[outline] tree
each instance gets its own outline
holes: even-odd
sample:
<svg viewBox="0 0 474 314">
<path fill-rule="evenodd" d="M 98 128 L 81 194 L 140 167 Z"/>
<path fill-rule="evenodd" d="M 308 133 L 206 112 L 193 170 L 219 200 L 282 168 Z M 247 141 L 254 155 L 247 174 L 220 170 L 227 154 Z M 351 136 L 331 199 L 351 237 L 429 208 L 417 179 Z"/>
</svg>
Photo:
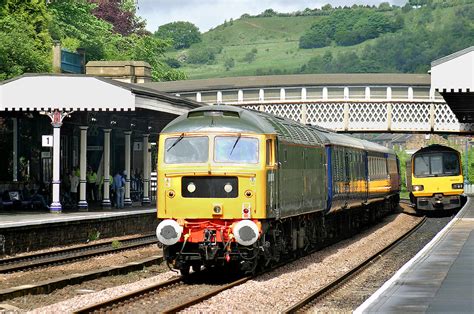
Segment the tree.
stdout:
<svg viewBox="0 0 474 314">
<path fill-rule="evenodd" d="M 331 4 L 327 4 L 323 6 L 322 6 L 321 10 L 325 11 L 329 11 L 333 9 L 333 8 Z"/>
<path fill-rule="evenodd" d="M 120 36 L 118 41 L 114 44 L 117 49 L 117 55 L 109 55 L 109 60 L 122 60 L 124 59 L 148 62 L 151 66 L 152 79 L 155 81 L 179 80 L 186 79 L 185 73 L 174 68 L 164 60 L 164 53 L 171 45 L 171 41 L 162 40 L 153 36 L 141 36 L 134 34 L 124 37 Z"/>
<path fill-rule="evenodd" d="M 0 6 L 0 80 L 6 79 L 20 75 L 26 72 L 49 72 L 51 69 L 51 49 L 52 43 L 47 26 L 51 19 L 49 14 L 43 1 L 29 1 L 11 0 Z"/>
<path fill-rule="evenodd" d="M 243 61 L 248 63 L 252 63 L 255 59 L 256 58 L 256 54 L 251 51 L 247 53 L 246 53 L 242 60 Z"/>
<path fill-rule="evenodd" d="M 262 17 L 268 17 L 277 16 L 278 14 L 277 12 L 270 8 L 271 9 L 267 9 L 258 16 Z"/>
<path fill-rule="evenodd" d="M 0 17 L 0 81 L 21 75 L 26 72 L 47 72 L 51 71 L 51 45 L 34 39 L 36 34 L 34 27 L 26 21 L 15 15 Z"/>
<path fill-rule="evenodd" d="M 122 35 L 128 35 L 132 33 L 145 33 L 145 22 L 135 15 L 136 10 L 135 5 L 131 1 L 115 0 L 109 0 L 105 1 L 101 0 L 89 0 L 97 5 L 91 12 L 97 17 L 112 24 L 113 26 L 113 31 Z"/>
<path fill-rule="evenodd" d="M 154 34 L 157 38 L 166 39 L 173 39 L 173 48 L 178 49 L 189 48 L 192 44 L 196 43 L 201 42 L 201 35 L 198 28 L 193 24 L 189 22 L 173 22 L 160 26 Z"/>
<path fill-rule="evenodd" d="M 50 33 L 53 39 L 62 41 L 66 38 L 75 38 L 80 42 L 80 46 L 86 50 L 86 60 L 99 60 L 106 59 L 107 54 L 113 54 L 113 43 L 120 39 L 113 33 L 111 24 L 94 16 L 92 12 L 96 5 L 83 0 L 63 0 L 52 2 L 49 6 L 49 10 L 53 17 L 52 21 L 49 27 Z"/>
<path fill-rule="evenodd" d="M 227 71 L 228 71 L 235 66 L 235 60 L 232 58 L 226 58 L 224 61 L 224 66 L 226 70 Z"/>
</svg>

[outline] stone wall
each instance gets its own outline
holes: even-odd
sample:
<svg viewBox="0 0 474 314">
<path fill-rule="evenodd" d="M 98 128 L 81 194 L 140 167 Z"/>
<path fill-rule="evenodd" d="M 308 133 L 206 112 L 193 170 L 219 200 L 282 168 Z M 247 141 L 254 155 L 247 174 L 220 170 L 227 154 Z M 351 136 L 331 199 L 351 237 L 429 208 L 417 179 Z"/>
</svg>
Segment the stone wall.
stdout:
<svg viewBox="0 0 474 314">
<path fill-rule="evenodd" d="M 0 240 L 4 235 L 4 247 L 0 244 L 0 255 L 5 254 L 9 255 L 59 246 L 74 244 L 85 243 L 98 232 L 100 233 L 99 238 L 105 238 L 135 234 L 152 234 L 155 230 L 158 223 L 155 213 L 115 217 L 76 221 L 52 223 L 9 228 L 0 228 Z"/>
<path fill-rule="evenodd" d="M 147 62 L 139 61 L 91 61 L 86 64 L 86 74 L 96 76 L 104 77 L 128 83 L 140 83 L 151 82 L 151 66 Z"/>
</svg>

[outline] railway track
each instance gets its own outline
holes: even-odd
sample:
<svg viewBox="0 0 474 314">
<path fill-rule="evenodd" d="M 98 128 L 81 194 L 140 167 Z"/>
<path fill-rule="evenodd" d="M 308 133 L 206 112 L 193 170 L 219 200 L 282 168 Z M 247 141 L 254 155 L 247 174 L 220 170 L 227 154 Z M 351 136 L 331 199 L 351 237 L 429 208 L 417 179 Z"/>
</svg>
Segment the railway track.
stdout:
<svg viewBox="0 0 474 314">
<path fill-rule="evenodd" d="M 427 221 L 427 217 L 423 217 L 420 222 L 388 246 L 381 250 L 364 261 L 354 268 L 347 272 L 342 276 L 316 291 L 307 297 L 301 300 L 285 310 L 284 313 L 292 313 L 308 311 L 311 307 L 324 297 L 326 297 L 353 279 L 360 273 L 383 256 L 395 248 L 399 244 L 415 232 Z"/>
<path fill-rule="evenodd" d="M 147 235 L 123 240 L 119 241 L 120 247 L 113 247 L 116 242 L 111 241 L 98 244 L 94 244 L 73 248 L 69 248 L 48 252 L 39 253 L 30 255 L 15 257 L 4 259 L 0 259 L 0 273 L 8 273 L 41 267 L 67 263 L 85 259 L 96 256 L 133 249 L 157 243 L 156 235 Z"/>
<path fill-rule="evenodd" d="M 201 273 L 196 273 L 192 274 L 185 280 L 181 277 L 171 279 L 167 281 L 131 292 L 118 297 L 101 302 L 79 309 L 74 313 L 91 313 L 114 312 L 140 312 L 142 306 L 144 310 L 152 308 L 154 312 L 176 313 L 193 305 L 204 301 L 221 292 L 236 286 L 242 284 L 253 277 L 248 277 L 240 278 L 229 283 L 219 284 L 204 285 L 200 283 L 201 279 L 206 277 L 205 272 Z M 195 295 L 190 295 L 192 290 L 192 294 L 196 294 L 196 290 L 202 290 Z M 179 296 L 184 296 L 184 298 L 179 299 Z"/>
</svg>

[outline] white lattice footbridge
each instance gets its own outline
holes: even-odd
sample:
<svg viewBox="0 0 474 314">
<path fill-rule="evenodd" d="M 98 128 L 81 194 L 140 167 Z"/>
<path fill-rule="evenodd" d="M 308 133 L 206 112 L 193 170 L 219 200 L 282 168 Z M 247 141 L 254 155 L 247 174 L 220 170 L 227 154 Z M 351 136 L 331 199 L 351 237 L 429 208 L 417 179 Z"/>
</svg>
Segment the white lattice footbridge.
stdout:
<svg viewBox="0 0 474 314">
<path fill-rule="evenodd" d="M 455 115 L 446 103 L 436 102 L 402 101 L 331 101 L 288 103 L 277 102 L 273 103 L 235 104 L 235 105 L 270 113 L 306 124 L 316 125 L 339 132 L 421 132 L 444 133 L 472 133 L 474 129 L 474 124 L 459 123 Z"/>
</svg>

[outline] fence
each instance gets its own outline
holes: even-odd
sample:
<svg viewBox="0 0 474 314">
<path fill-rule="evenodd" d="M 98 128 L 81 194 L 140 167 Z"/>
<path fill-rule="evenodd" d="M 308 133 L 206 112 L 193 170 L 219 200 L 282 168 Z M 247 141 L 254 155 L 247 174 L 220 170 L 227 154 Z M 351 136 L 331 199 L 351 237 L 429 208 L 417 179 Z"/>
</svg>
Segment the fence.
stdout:
<svg viewBox="0 0 474 314">
<path fill-rule="evenodd" d="M 468 184 L 464 185 L 464 193 L 467 195 L 474 195 L 474 184 Z"/>
</svg>

